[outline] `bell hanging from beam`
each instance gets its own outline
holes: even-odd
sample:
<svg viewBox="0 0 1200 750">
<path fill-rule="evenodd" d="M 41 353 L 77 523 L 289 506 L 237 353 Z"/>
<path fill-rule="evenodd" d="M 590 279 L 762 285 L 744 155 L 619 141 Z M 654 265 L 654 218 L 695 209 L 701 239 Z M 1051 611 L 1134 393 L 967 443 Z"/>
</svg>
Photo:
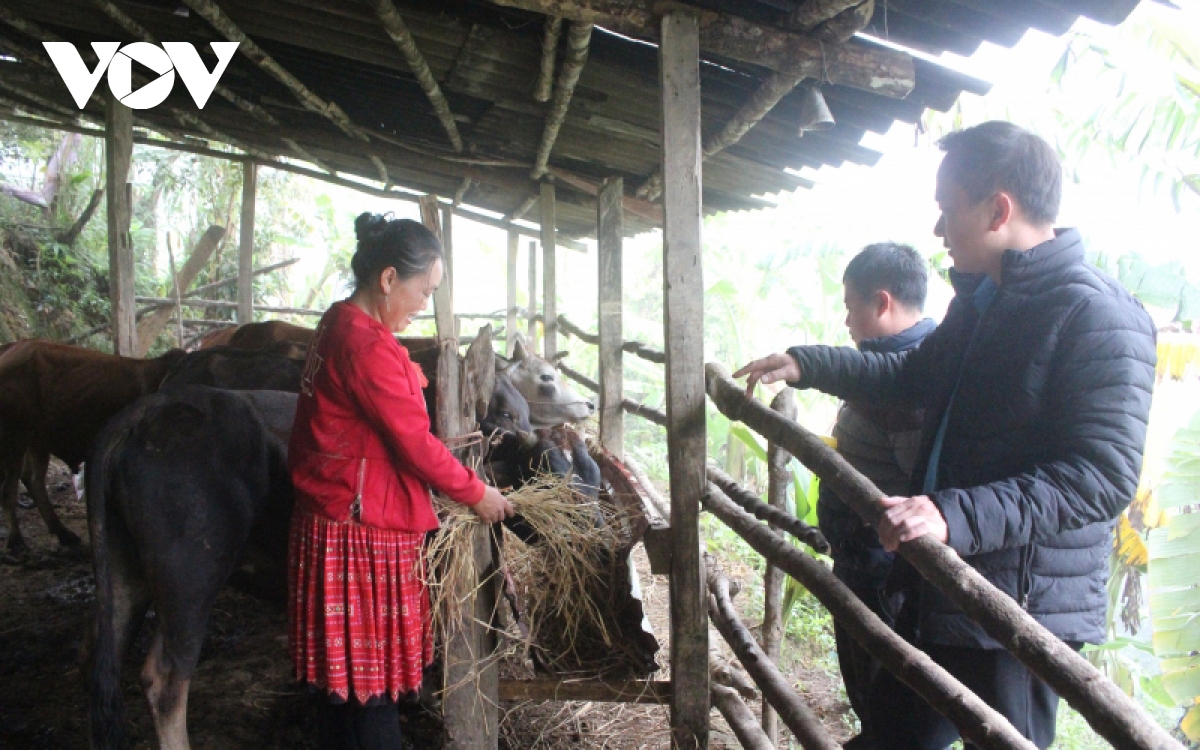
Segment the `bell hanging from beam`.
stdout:
<svg viewBox="0 0 1200 750">
<path fill-rule="evenodd" d="M 799 136 L 803 136 L 806 131 L 821 131 L 831 129 L 835 124 L 835 120 L 820 90 L 816 85 L 804 84 L 800 87 Z"/>
</svg>

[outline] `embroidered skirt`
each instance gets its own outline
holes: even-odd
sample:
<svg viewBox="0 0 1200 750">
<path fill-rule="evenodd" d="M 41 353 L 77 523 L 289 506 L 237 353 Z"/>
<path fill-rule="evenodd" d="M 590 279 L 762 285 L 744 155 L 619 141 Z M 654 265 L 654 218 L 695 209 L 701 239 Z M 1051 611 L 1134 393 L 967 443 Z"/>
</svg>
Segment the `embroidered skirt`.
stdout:
<svg viewBox="0 0 1200 750">
<path fill-rule="evenodd" d="M 425 533 L 385 530 L 354 523 L 334 521 L 297 509 L 292 519 L 289 556 L 289 646 L 297 679 L 347 700 L 352 696 L 362 705 L 373 697 L 386 695 L 393 700 L 420 689 L 423 667 L 431 662 L 433 645 L 429 621 L 429 603 L 424 584 L 422 548 Z"/>
</svg>

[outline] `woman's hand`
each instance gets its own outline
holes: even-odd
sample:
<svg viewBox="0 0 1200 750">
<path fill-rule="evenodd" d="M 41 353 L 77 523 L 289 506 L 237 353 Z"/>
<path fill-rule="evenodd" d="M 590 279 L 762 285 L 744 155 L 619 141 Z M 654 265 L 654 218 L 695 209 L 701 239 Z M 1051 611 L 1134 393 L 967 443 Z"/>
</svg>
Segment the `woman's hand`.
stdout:
<svg viewBox="0 0 1200 750">
<path fill-rule="evenodd" d="M 514 511 L 511 504 L 499 490 L 489 485 L 486 489 L 482 500 L 473 506 L 472 510 L 483 520 L 488 523 L 496 523 L 513 515 Z"/>
</svg>

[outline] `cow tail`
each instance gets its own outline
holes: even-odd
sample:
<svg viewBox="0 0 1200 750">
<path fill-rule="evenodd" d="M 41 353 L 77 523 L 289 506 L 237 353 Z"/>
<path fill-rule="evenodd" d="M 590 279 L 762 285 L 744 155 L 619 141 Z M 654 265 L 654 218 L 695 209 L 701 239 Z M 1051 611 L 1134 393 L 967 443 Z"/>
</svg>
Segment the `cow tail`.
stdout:
<svg viewBox="0 0 1200 750">
<path fill-rule="evenodd" d="M 114 628 L 114 590 L 108 555 L 109 540 L 107 504 L 111 480 L 109 473 L 111 464 L 124 446 L 127 432 L 117 434 L 105 429 L 98 438 L 86 467 L 85 484 L 96 588 L 96 621 L 88 687 L 88 707 L 92 750 L 113 750 L 124 747 L 122 704 L 120 684 L 120 654 L 116 654 L 116 638 Z"/>
</svg>

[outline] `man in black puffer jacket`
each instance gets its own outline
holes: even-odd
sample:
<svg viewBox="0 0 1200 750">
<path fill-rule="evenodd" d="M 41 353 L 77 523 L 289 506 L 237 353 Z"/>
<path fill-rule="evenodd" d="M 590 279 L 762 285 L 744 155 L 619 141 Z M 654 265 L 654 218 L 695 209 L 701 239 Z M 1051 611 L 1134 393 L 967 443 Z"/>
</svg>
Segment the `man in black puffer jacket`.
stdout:
<svg viewBox="0 0 1200 750">
<path fill-rule="evenodd" d="M 1134 496 L 1140 470 L 1155 368 L 1155 331 L 1147 312 L 1115 281 L 1086 263 L 1079 233 L 1053 229 L 1061 194 L 1061 168 L 1052 149 L 1041 139 L 1009 123 L 991 122 L 946 136 L 936 195 L 942 214 L 935 230 L 950 250 L 956 294 L 944 321 L 914 352 L 881 355 L 847 348 L 797 347 L 752 363 L 735 374 L 750 374 L 749 385 L 786 379 L 801 388 L 815 388 L 846 399 L 925 407 L 925 427 L 911 497 L 889 497 L 877 530 L 887 550 L 926 533 L 945 543 L 1058 637 L 1075 646 L 1104 640 L 1107 561 L 1114 521 Z M 1057 696 L 936 589 L 921 583 L 917 641 L 939 663 L 1001 713 L 1041 749 L 1054 739 Z M 958 736 L 956 728 L 898 685 L 872 705 L 889 712 L 888 748 L 942 750 Z"/>
<path fill-rule="evenodd" d="M 927 290 L 928 275 L 925 260 L 910 246 L 887 242 L 867 246 L 850 261 L 843 275 L 846 322 L 851 338 L 862 352 L 901 352 L 916 348 L 935 327 L 935 322 L 922 316 Z M 840 408 L 833 431 L 839 453 L 887 495 L 906 495 L 918 454 L 923 411 L 918 408 L 892 409 L 848 400 Z M 865 523 L 823 483 L 818 498 L 819 527 L 830 545 L 834 574 L 886 623 L 891 626 L 903 598 L 884 590 L 892 566 L 894 554 L 884 550 L 875 529 Z M 879 662 L 835 622 L 834 631 L 839 665 L 849 701 L 860 720 L 861 733 L 844 745 L 846 749 L 873 750 L 887 729 L 874 721 L 868 696 L 880 668 Z"/>
</svg>

